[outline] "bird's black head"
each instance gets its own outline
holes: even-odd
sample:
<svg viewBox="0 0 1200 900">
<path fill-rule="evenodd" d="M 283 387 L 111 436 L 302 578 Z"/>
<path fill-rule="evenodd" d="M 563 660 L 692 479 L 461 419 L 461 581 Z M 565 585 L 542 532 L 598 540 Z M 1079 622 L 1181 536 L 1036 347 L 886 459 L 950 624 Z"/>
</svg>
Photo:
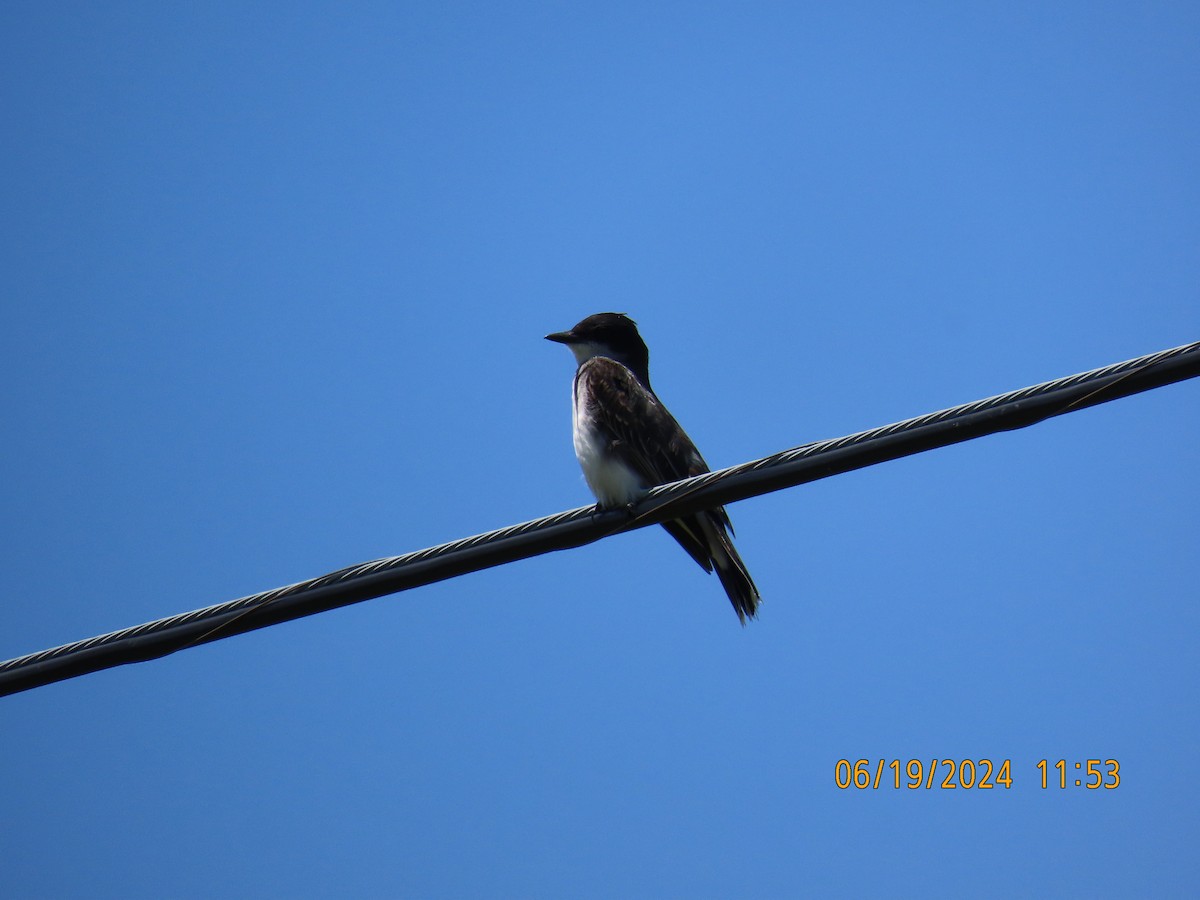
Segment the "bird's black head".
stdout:
<svg viewBox="0 0 1200 900">
<path fill-rule="evenodd" d="M 636 323 L 624 314 L 607 312 L 591 315 L 581 321 L 568 331 L 546 335 L 546 339 L 568 345 L 580 365 L 597 355 L 610 358 L 628 367 L 646 388 L 650 388 L 648 372 L 648 349 L 637 330 Z"/>
</svg>

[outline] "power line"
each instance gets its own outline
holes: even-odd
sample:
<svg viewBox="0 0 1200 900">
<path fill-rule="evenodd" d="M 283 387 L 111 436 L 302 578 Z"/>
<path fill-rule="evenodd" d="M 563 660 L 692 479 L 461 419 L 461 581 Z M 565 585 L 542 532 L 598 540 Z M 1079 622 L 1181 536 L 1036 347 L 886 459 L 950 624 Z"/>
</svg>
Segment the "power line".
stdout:
<svg viewBox="0 0 1200 900">
<path fill-rule="evenodd" d="M 1020 428 L 1060 415 L 1200 375 L 1200 341 L 841 438 L 811 443 L 766 457 L 653 489 L 633 510 L 583 507 L 410 553 L 353 566 L 314 579 L 0 662 L 0 697 L 121 664 L 151 660 L 193 646 L 555 550 L 571 548 L 690 513 L 1001 431 Z"/>
</svg>

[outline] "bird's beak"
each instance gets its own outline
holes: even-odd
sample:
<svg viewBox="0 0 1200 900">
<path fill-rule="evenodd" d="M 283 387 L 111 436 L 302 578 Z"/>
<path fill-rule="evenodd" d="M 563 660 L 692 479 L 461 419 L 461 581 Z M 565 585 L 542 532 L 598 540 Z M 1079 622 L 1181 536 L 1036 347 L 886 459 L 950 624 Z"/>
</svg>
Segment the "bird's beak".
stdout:
<svg viewBox="0 0 1200 900">
<path fill-rule="evenodd" d="M 564 344 L 570 344 L 575 341 L 575 337 L 573 333 L 569 331 L 565 332 L 552 333 L 545 336 L 545 339 L 551 341 Z"/>
</svg>

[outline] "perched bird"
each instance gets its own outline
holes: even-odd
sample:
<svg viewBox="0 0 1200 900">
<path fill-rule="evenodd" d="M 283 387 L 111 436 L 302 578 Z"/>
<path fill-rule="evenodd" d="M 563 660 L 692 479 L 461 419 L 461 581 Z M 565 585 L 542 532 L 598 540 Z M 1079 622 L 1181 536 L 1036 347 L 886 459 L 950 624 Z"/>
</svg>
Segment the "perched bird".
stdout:
<svg viewBox="0 0 1200 900">
<path fill-rule="evenodd" d="M 633 320 L 619 313 L 598 313 L 584 319 L 568 331 L 549 334 L 545 339 L 567 345 L 578 363 L 573 390 L 573 436 L 575 450 L 588 485 L 602 507 L 625 507 L 642 496 L 652 487 L 711 471 L 695 446 L 652 389 L 648 372 L 649 352 Z M 731 541 L 732 526 L 724 508 L 719 507 L 663 523 L 663 527 L 706 572 L 716 572 L 742 624 L 754 617 L 761 596 Z"/>
</svg>

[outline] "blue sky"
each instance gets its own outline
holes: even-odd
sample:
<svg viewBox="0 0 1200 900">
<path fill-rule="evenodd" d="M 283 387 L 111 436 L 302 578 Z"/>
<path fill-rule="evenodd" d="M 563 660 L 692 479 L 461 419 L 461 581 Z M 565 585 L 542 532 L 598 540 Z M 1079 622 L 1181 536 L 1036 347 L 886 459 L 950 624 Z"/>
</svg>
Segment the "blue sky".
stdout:
<svg viewBox="0 0 1200 900">
<path fill-rule="evenodd" d="M 714 466 L 724 466 L 1200 338 L 1200 8 L 1189 3 L 825 4 L 89 4 L 9 2 L 0 13 L 3 239 L 0 243 L 3 517 L 0 657 L 7 658 L 589 502 L 569 441 L 570 354 L 541 337 L 602 309 L 631 313 L 650 345 L 655 386 Z M 1196 555 L 1200 524 L 1198 384 L 1188 384 L 731 506 L 740 548 L 765 598 L 759 622 L 741 629 L 720 589 L 656 527 L 2 700 L 0 892 L 8 896 L 706 897 L 1194 894 L 1200 882 Z M 838 759 L 1011 759 L 1011 790 L 839 790 L 833 779 Z M 1123 781 L 1117 790 L 1040 789 L 1037 761 L 1117 758 Z"/>
</svg>

